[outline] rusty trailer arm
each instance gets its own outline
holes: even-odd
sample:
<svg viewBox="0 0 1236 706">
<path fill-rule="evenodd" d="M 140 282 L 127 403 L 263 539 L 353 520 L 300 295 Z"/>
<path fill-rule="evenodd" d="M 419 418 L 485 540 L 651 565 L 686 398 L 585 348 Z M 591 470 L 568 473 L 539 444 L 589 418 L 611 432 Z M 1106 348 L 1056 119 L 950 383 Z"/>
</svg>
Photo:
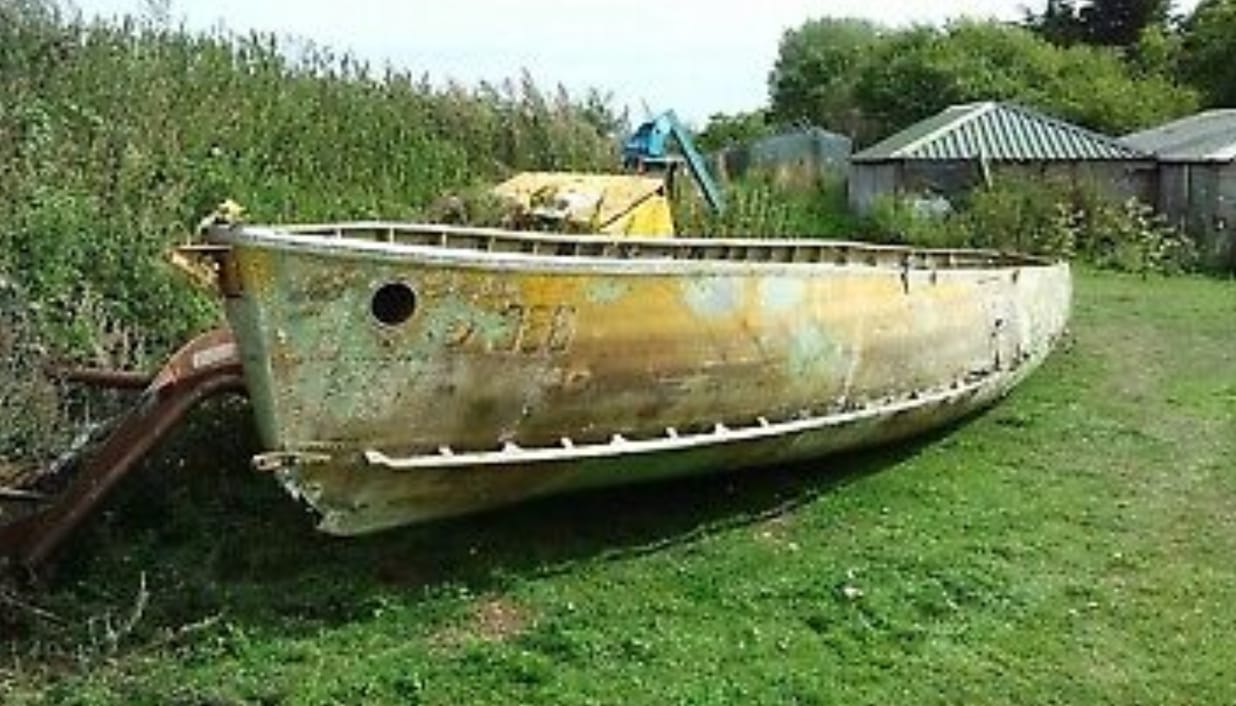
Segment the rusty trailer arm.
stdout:
<svg viewBox="0 0 1236 706">
<path fill-rule="evenodd" d="M 208 398 L 225 393 L 246 391 L 235 340 L 228 329 L 216 329 L 197 337 L 177 351 L 145 387 L 138 401 L 82 461 L 79 469 L 63 491 L 40 509 L 0 528 L 0 555 L 32 571 L 47 561 L 61 544 L 83 523 L 107 495 L 168 432 L 195 407 Z M 124 386 L 139 378 L 128 374 L 123 380 L 111 380 L 92 374 L 71 377 L 87 383 Z"/>
</svg>

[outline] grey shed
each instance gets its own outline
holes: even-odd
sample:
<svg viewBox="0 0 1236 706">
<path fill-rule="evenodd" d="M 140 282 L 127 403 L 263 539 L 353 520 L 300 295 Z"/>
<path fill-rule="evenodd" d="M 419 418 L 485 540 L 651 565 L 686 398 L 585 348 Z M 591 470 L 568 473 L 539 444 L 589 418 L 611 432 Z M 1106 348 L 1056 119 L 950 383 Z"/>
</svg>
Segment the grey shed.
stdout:
<svg viewBox="0 0 1236 706">
<path fill-rule="evenodd" d="M 852 150 L 852 142 L 848 137 L 813 126 L 765 137 L 746 144 L 724 150 L 716 158 L 719 172 L 731 178 L 741 176 L 754 169 L 770 173 L 780 182 L 806 181 L 833 176 L 843 180 Z"/>
<path fill-rule="evenodd" d="M 1204 112 L 1151 129 L 1127 135 L 1123 140 L 1128 146 L 1154 154 L 1159 162 L 1159 187 L 1155 205 L 1173 222 L 1195 237 L 1204 262 L 1212 267 L 1236 271 L 1236 109 L 1221 109 Z"/>
<path fill-rule="evenodd" d="M 857 212 L 866 213 L 880 196 L 933 195 L 951 199 L 1005 171 L 1037 176 L 1054 176 L 1072 181 L 1091 180 L 1116 197 L 1149 197 L 1153 192 L 1153 163 L 1148 154 L 1115 139 L 1019 105 L 1000 102 L 983 102 L 953 106 L 852 156 L 849 203 Z"/>
</svg>

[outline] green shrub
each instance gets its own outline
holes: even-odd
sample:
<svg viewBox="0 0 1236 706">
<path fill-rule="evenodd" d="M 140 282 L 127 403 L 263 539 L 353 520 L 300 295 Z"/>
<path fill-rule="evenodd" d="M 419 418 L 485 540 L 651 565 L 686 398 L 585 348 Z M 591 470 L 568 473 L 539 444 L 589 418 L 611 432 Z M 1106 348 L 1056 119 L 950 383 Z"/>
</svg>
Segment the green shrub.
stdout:
<svg viewBox="0 0 1236 706">
<path fill-rule="evenodd" d="M 930 247 L 971 247 L 1036 254 L 1065 259 L 1078 259 L 1101 268 L 1135 272 L 1180 272 L 1196 266 L 1196 251 L 1191 240 L 1134 197 L 1118 203 L 1093 184 L 1003 176 L 990 188 L 978 188 L 959 201 L 954 212 L 944 216 L 927 215 L 907 200 L 879 199 L 869 217 L 869 239 L 880 242 L 899 242 Z"/>
<path fill-rule="evenodd" d="M 1048 180 L 1011 178 L 999 180 L 994 188 L 976 190 L 969 195 L 953 225 L 966 246 L 1048 255 L 1067 259 L 1074 256 L 1077 238 L 1076 229 L 1078 212 L 1069 186 Z"/>
<path fill-rule="evenodd" d="M 1102 268 L 1138 272 L 1173 272 L 1193 268 L 1196 256 L 1190 240 L 1155 214 L 1151 207 L 1131 197 L 1123 201 L 1114 201 L 1096 184 L 1084 183 L 1071 184 L 1063 181 L 1014 178 L 1001 180 L 994 188 L 974 191 L 959 224 L 969 234 L 968 241 L 975 246 L 1016 250 L 1064 258 L 1076 258 Z"/>
<path fill-rule="evenodd" d="M 1120 203 L 1096 202 L 1085 212 L 1087 217 L 1082 220 L 1078 248 L 1084 258 L 1100 267 L 1125 271 L 1175 273 L 1190 270 L 1197 264 L 1198 254 L 1193 241 L 1178 230 L 1168 226 L 1165 219 L 1155 213 L 1153 208 L 1134 199 Z"/>
<path fill-rule="evenodd" d="M 29 464 L 48 460 L 68 442 L 65 405 L 59 389 L 42 371 L 41 366 L 44 356 L 29 325 L 28 314 L 13 284 L 0 278 L 0 486 L 12 485 L 16 479 L 30 470 Z"/>
<path fill-rule="evenodd" d="M 691 184 L 680 183 L 674 198 L 674 214 L 677 231 L 681 234 L 714 237 L 746 237 L 763 238 L 792 236 L 852 239 L 857 238 L 862 221 L 850 213 L 846 205 L 846 187 L 843 181 L 833 178 L 822 177 L 793 183 L 777 182 L 771 174 L 756 170 L 740 178 L 723 184 L 727 208 L 723 214 L 715 214 L 707 209 Z"/>
<path fill-rule="evenodd" d="M 965 246 L 964 234 L 952 227 L 947 214 L 934 211 L 923 203 L 917 203 L 912 200 L 883 196 L 876 199 L 868 216 L 863 239 L 870 242 L 900 244 L 911 244 L 925 247 L 950 248 Z"/>
</svg>

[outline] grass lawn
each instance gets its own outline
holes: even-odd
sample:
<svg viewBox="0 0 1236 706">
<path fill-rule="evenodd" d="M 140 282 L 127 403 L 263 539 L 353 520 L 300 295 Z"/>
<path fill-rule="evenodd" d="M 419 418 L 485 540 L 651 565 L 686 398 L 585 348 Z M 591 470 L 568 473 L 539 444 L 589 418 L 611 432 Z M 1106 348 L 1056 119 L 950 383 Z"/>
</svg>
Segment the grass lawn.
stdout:
<svg viewBox="0 0 1236 706">
<path fill-rule="evenodd" d="M 250 426 L 236 404 L 204 415 L 163 457 L 202 447 L 219 449 L 217 458 L 148 468 L 75 545 L 48 593 L 30 596 L 48 617 L 10 609 L 0 631 L 0 703 L 211 704 L 270 703 L 581 704 L 945 704 L 1236 703 L 1236 283 L 1193 278 L 1159 279 L 1084 272 L 1079 275 L 1073 333 L 1061 350 L 1001 405 L 955 428 L 905 445 L 791 468 L 552 499 L 498 513 L 350 541 L 314 534 L 309 515 L 266 480 L 243 471 Z M 144 575 L 149 600 L 135 602 Z"/>
</svg>

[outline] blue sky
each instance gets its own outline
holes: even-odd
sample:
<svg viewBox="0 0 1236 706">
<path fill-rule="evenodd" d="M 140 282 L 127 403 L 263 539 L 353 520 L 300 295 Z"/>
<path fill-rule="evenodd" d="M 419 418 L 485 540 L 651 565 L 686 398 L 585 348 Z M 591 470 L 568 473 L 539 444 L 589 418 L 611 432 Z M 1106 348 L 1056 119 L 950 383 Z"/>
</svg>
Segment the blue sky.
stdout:
<svg viewBox="0 0 1236 706">
<path fill-rule="evenodd" d="M 195 30 L 222 27 L 235 31 L 265 30 L 352 52 L 380 66 L 387 63 L 427 74 L 436 82 L 451 78 L 467 83 L 517 76 L 525 68 L 544 86 L 560 83 L 575 92 L 591 86 L 613 93 L 616 103 L 630 106 L 638 119 L 645 103 L 653 112 L 674 107 L 691 122 L 701 123 L 713 112 L 747 110 L 760 106 L 766 100 L 766 81 L 783 31 L 815 16 L 859 16 L 894 25 L 922 22 L 938 23 L 961 16 L 1013 19 L 1021 16 L 1023 4 L 1044 5 L 1040 0 L 762 0 L 436 0 L 432 2 L 382 2 L 378 0 L 263 2 L 259 0 L 173 0 L 169 6 L 172 18 Z M 143 0 L 76 0 L 82 14 L 104 16 L 145 11 Z"/>
</svg>

